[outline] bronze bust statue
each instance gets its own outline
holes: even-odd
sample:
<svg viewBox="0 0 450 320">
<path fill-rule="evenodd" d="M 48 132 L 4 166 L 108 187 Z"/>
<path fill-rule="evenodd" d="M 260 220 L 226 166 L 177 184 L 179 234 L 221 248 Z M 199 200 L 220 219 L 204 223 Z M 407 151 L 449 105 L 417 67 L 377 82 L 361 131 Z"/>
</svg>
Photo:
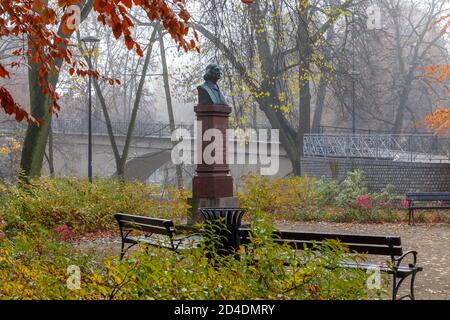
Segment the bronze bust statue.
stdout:
<svg viewBox="0 0 450 320">
<path fill-rule="evenodd" d="M 220 67 L 216 64 L 209 64 L 206 68 L 206 72 L 204 76 L 205 83 L 197 87 L 198 91 L 198 105 L 227 105 L 227 104 L 217 84 L 218 80 L 220 80 L 222 76 L 222 71 Z"/>
</svg>

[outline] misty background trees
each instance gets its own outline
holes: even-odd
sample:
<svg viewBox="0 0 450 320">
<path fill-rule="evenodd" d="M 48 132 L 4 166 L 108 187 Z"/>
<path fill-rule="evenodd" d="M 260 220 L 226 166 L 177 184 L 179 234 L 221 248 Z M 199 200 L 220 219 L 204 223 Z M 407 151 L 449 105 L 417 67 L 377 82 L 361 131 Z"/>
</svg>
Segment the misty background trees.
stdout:
<svg viewBox="0 0 450 320">
<path fill-rule="evenodd" d="M 199 43 L 201 54 L 178 52 L 175 45 L 156 23 L 150 23 L 143 13 L 136 9 L 131 15 L 136 25 L 132 34 L 145 51 L 142 58 L 129 51 L 123 43 L 115 40 L 111 30 L 98 24 L 87 0 L 79 33 L 71 35 L 72 50 L 104 75 L 121 80 L 121 84 L 112 86 L 102 81 L 94 81 L 94 119 L 99 122 L 123 124 L 121 133 L 131 137 L 136 122 L 190 123 L 194 120 L 193 107 L 196 101 L 196 86 L 201 83 L 205 65 L 214 62 L 224 66 L 225 76 L 220 85 L 230 105 L 234 108 L 233 125 L 243 127 L 269 126 L 280 130 L 280 140 L 293 165 L 295 174 L 301 174 L 300 158 L 304 134 L 324 132 L 390 133 L 423 132 L 415 123 L 437 108 L 449 108 L 448 81 L 436 85 L 431 79 L 420 78 L 419 66 L 448 63 L 448 34 L 440 32 L 440 26 L 434 23 L 449 10 L 449 0 L 255 0 L 249 7 L 239 1 L 217 0 L 194 0 L 187 3 L 195 27 L 200 36 Z M 63 63 L 60 72 L 53 79 L 64 107 L 59 116 L 62 119 L 87 121 L 87 78 L 71 77 Z M 33 64 L 28 71 L 26 66 L 18 69 L 19 77 L 5 84 L 17 98 L 31 109 L 36 104 L 48 105 L 49 101 L 40 100 L 42 94 L 33 83 Z M 52 135 L 49 139 L 28 133 L 22 155 L 22 168 L 40 173 L 42 164 L 27 155 L 27 144 L 46 143 L 44 166 L 52 171 L 52 153 L 59 151 L 52 148 Z M 130 156 L 129 144 L 121 150 L 117 147 L 111 125 L 108 131 L 119 177 L 123 174 L 124 165 Z M 99 49 L 93 57 L 88 57 L 80 47 L 79 38 L 90 34 L 102 40 Z M 381 9 L 381 27 L 372 31 L 367 28 L 368 15 L 367 8 L 375 4 Z M 0 44 L 0 59 L 5 60 L 19 44 L 15 39 L 1 39 Z M 179 186 L 181 169 L 177 168 Z M 2 115 L 0 121 L 10 121 Z"/>
</svg>

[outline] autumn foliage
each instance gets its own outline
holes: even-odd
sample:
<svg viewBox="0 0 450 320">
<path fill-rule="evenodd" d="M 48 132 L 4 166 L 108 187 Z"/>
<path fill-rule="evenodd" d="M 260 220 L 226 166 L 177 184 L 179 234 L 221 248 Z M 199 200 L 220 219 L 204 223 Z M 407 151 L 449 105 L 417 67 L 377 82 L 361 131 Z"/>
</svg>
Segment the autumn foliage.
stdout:
<svg viewBox="0 0 450 320">
<path fill-rule="evenodd" d="M 439 134 L 439 133 L 443 134 L 447 133 L 450 129 L 450 109 L 448 108 L 445 109 L 441 108 L 436 110 L 433 114 L 429 115 L 419 122 L 419 124 L 425 126 L 431 130 Z"/>
<path fill-rule="evenodd" d="M 62 60 L 70 66 L 71 74 L 82 76 L 89 74 L 88 70 L 83 70 L 86 66 L 81 62 L 75 60 L 69 47 L 69 39 L 73 31 L 69 29 L 66 22 L 68 15 L 64 13 L 67 8 L 72 5 L 81 6 L 84 1 L 76 0 L 59 0 L 55 3 L 51 3 L 47 0 L 12 0 L 14 1 L 0 1 L 0 38 L 14 37 L 23 43 L 22 47 L 12 53 L 14 59 L 6 64 L 0 61 L 0 78 L 9 79 L 13 69 L 25 63 L 35 63 L 38 67 L 38 80 L 43 92 L 51 98 L 52 103 L 50 112 L 59 112 L 58 95 L 48 80 L 52 73 L 59 71 L 56 62 Z M 196 43 L 197 35 L 194 30 L 194 39 L 186 39 L 190 29 L 188 24 L 190 16 L 185 7 L 185 0 L 177 0 L 170 2 L 163 0 L 93 0 L 93 10 L 97 13 L 99 22 L 111 28 L 116 38 L 122 38 L 129 50 L 134 49 L 139 56 L 144 55 L 138 43 L 133 40 L 131 31 L 134 25 L 128 13 L 133 7 L 140 7 L 145 11 L 150 20 L 161 20 L 164 27 L 180 47 L 186 51 L 196 49 Z M 17 121 L 39 122 L 39 119 L 35 119 L 19 105 L 15 101 L 11 94 L 4 86 L 0 84 L 0 104 L 5 113 L 15 116 Z M 60 18 L 58 14 L 59 11 L 63 12 Z M 59 32 L 55 31 L 60 24 Z M 98 72 L 93 74 L 98 77 Z"/>
<path fill-rule="evenodd" d="M 441 133 L 446 134 L 450 129 L 450 109 L 438 108 L 433 114 L 429 115 L 420 121 L 419 121 L 418 125 L 424 126 L 433 131 L 437 133 Z M 431 79 L 435 83 L 444 83 L 450 79 L 450 64 L 441 64 L 439 65 L 430 65 L 418 68 L 418 70 L 422 72 L 421 79 Z M 447 33 L 450 29 L 450 13 L 437 20 L 436 24 L 443 24 L 441 31 L 443 33 Z M 450 90 L 448 90 L 449 95 L 450 94 Z"/>
</svg>

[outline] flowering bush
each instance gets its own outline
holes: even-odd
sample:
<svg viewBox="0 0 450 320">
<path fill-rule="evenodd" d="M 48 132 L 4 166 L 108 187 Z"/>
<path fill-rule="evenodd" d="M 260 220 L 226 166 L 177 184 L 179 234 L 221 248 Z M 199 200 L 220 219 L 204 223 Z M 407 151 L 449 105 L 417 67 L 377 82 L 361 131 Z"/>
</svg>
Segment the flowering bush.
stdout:
<svg viewBox="0 0 450 320">
<path fill-rule="evenodd" d="M 408 209 L 409 207 L 409 203 L 407 199 L 405 198 L 401 200 L 401 204 L 404 209 Z"/>
<path fill-rule="evenodd" d="M 340 193 L 336 196 L 335 201 L 342 207 L 346 207 L 354 205 L 355 201 L 359 196 L 363 195 L 367 195 L 368 191 L 366 187 L 364 186 L 363 181 L 363 172 L 360 170 L 356 170 L 348 172 L 347 176 L 344 181 L 341 182 L 340 187 Z"/>
<path fill-rule="evenodd" d="M 372 208 L 371 199 L 370 195 L 361 195 L 357 197 L 356 201 L 356 205 L 363 209 L 370 209 Z"/>
<path fill-rule="evenodd" d="M 70 228 L 66 225 L 68 224 L 63 224 L 65 225 L 59 226 L 56 228 L 56 232 L 57 232 L 61 239 L 62 240 L 66 242 L 71 238 L 72 234 Z"/>
<path fill-rule="evenodd" d="M 324 178 L 319 179 L 308 177 L 293 177 L 271 180 L 258 176 L 247 176 L 244 190 L 239 195 L 241 206 L 246 206 L 250 200 L 259 204 L 261 210 L 269 213 L 278 219 L 297 220 L 309 221 L 314 220 L 347 222 L 352 221 L 366 222 L 395 221 L 404 221 L 408 218 L 404 208 L 408 208 L 407 201 L 396 195 L 394 186 L 388 185 L 380 193 L 369 193 L 362 181 L 363 174 L 359 169 L 349 173 L 347 178 L 342 183 Z M 449 221 L 448 214 L 430 215 L 420 212 L 417 222 L 432 219 L 436 221 Z"/>
</svg>

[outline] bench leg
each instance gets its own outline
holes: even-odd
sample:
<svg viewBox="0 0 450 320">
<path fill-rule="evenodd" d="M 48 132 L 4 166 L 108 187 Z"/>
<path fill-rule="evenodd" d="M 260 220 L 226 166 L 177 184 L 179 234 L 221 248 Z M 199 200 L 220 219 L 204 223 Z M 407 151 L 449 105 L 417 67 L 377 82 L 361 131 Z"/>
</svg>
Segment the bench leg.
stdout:
<svg viewBox="0 0 450 320">
<path fill-rule="evenodd" d="M 415 300 L 415 294 L 414 287 L 415 283 L 416 271 L 415 271 L 410 274 L 402 278 L 398 281 L 398 278 L 394 273 L 393 284 L 392 300 L 401 300 L 409 297 L 411 300 Z M 402 298 L 397 299 L 398 292 L 401 286 L 401 285 L 407 277 L 411 276 L 410 285 L 410 293 L 407 295 L 400 297 Z"/>
<path fill-rule="evenodd" d="M 414 289 L 416 273 L 418 273 L 414 271 L 411 277 L 410 288 L 410 296 L 411 300 L 415 300 L 415 294 Z"/>
<path fill-rule="evenodd" d="M 394 273 L 393 280 L 392 296 L 392 300 L 396 300 L 397 295 L 399 287 L 397 284 L 397 277 Z"/>
<path fill-rule="evenodd" d="M 122 260 L 125 254 L 124 242 L 122 239 L 121 247 L 120 256 L 120 260 Z"/>
<path fill-rule="evenodd" d="M 131 248 L 136 245 L 136 243 L 132 244 L 125 248 L 125 243 L 122 241 L 120 256 L 120 259 L 121 261 L 124 257 L 127 251 Z"/>
<path fill-rule="evenodd" d="M 415 225 L 414 216 L 414 210 L 413 208 L 409 208 L 409 220 L 408 224 L 411 226 L 417 226 Z"/>
</svg>

